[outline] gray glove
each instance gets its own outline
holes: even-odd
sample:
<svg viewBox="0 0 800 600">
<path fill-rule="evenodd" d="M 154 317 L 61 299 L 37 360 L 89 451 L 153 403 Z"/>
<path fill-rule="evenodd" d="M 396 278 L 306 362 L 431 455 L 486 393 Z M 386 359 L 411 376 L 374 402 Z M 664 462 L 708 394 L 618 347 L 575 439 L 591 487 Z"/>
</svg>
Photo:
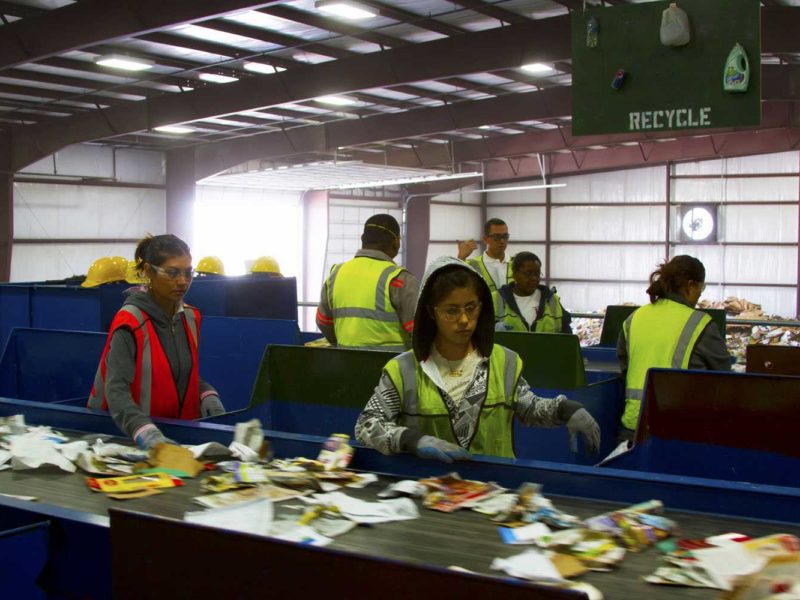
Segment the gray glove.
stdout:
<svg viewBox="0 0 800 600">
<path fill-rule="evenodd" d="M 134 438 L 137 447 L 143 450 L 148 450 L 161 443 L 174 443 L 163 435 L 157 427 L 153 426 L 149 426 L 147 428 Z"/>
<path fill-rule="evenodd" d="M 447 463 L 451 463 L 455 460 L 468 460 L 472 457 L 469 452 L 460 446 L 429 435 L 423 435 L 417 443 L 415 453 L 419 458 L 440 460 Z"/>
<path fill-rule="evenodd" d="M 200 414 L 202 418 L 217 416 L 225 413 L 225 408 L 217 394 L 210 394 L 200 399 Z"/>
<path fill-rule="evenodd" d="M 581 408 L 574 413 L 569 419 L 566 424 L 570 438 L 570 448 L 573 453 L 577 452 L 577 433 L 583 434 L 587 453 L 595 453 L 599 451 L 600 441 L 600 428 L 594 419 L 585 408 Z"/>
</svg>

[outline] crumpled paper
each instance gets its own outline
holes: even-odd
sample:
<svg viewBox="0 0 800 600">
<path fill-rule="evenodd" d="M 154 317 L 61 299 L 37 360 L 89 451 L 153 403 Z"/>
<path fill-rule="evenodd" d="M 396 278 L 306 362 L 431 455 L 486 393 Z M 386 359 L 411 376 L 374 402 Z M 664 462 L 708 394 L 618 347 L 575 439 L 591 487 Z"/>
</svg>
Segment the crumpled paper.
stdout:
<svg viewBox="0 0 800 600">
<path fill-rule="evenodd" d="M 35 469 L 47 464 L 54 465 L 65 471 L 76 472 L 76 466 L 65 456 L 60 451 L 60 444 L 51 439 L 44 438 L 39 431 L 10 437 L 9 449 L 11 453 L 11 462 L 13 470 Z"/>
</svg>

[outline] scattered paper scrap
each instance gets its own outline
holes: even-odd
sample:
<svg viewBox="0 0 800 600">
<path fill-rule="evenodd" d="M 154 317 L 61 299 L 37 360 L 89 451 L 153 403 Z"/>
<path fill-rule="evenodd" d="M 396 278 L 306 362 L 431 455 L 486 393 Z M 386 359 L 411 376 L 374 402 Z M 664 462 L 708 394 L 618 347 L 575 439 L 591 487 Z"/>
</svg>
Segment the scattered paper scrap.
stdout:
<svg viewBox="0 0 800 600">
<path fill-rule="evenodd" d="M 219 528 L 260 535 L 269 535 L 273 519 L 273 503 L 263 497 L 252 501 L 215 509 L 185 513 L 184 520 L 188 522 Z"/>
</svg>

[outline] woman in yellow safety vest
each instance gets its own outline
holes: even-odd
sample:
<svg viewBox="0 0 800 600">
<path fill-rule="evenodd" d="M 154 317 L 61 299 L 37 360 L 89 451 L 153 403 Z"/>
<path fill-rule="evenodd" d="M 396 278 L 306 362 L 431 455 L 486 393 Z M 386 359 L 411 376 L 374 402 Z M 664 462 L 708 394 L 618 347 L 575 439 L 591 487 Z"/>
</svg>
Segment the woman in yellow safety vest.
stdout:
<svg viewBox="0 0 800 600">
<path fill-rule="evenodd" d="M 499 288 L 496 306 L 497 329 L 522 332 L 559 333 L 571 333 L 571 315 L 563 307 L 555 289 L 541 284 L 541 273 L 542 263 L 538 256 L 530 252 L 519 252 L 512 261 L 513 284 L 507 284 Z"/>
<path fill-rule="evenodd" d="M 705 268 L 701 261 L 689 255 L 680 255 L 661 265 L 650 276 L 650 284 L 647 290 L 651 303 L 638 309 L 624 323 L 618 341 L 617 352 L 622 369 L 626 377 L 626 398 L 625 409 L 621 420 L 620 441 L 632 439 L 638 423 L 646 375 L 649 368 L 676 368 L 730 371 L 730 357 L 723 338 L 707 313 L 694 309 L 705 287 Z"/>
<path fill-rule="evenodd" d="M 468 264 L 456 258 L 443 257 L 430 264 L 423 280 L 416 308 L 411 349 L 387 362 L 377 387 L 356 423 L 356 438 L 385 454 L 408 452 L 421 457 L 450 462 L 477 454 L 514 458 L 512 424 L 515 414 L 524 424 L 550 427 L 567 425 L 573 445 L 579 432 L 584 436 L 589 450 L 597 451 L 601 435 L 598 425 L 580 403 L 559 396 L 554 399 L 537 397 L 521 375 L 522 361 L 515 352 L 493 343 L 494 317 L 491 293 L 487 284 Z"/>
</svg>

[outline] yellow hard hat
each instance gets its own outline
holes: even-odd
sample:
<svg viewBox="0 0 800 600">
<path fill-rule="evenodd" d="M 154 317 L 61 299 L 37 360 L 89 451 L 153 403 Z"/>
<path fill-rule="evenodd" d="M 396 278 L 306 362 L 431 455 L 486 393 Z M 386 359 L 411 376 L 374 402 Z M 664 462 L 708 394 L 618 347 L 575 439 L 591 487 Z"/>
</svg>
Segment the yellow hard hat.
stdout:
<svg viewBox="0 0 800 600">
<path fill-rule="evenodd" d="M 218 256 L 207 256 L 202 258 L 196 266 L 195 271 L 200 274 L 208 274 L 225 275 L 225 271 L 223 262 Z"/>
<path fill-rule="evenodd" d="M 128 260 L 126 258 L 119 256 L 113 256 L 109 258 L 114 264 L 122 273 L 126 272 L 128 264 Z"/>
<path fill-rule="evenodd" d="M 90 266 L 86 280 L 82 283 L 82 287 L 94 287 L 103 284 L 112 282 L 125 280 L 126 272 L 127 260 L 121 259 L 125 262 L 124 266 L 119 259 L 122 257 L 103 257 L 98 259 Z"/>
<path fill-rule="evenodd" d="M 275 258 L 271 256 L 261 256 L 255 260 L 251 268 L 251 273 L 273 273 L 281 276 L 280 268 Z"/>
<path fill-rule="evenodd" d="M 137 266 L 135 260 L 133 260 L 128 262 L 127 268 L 126 270 L 125 281 L 132 284 L 143 284 L 147 282 L 144 276 L 136 267 Z"/>
</svg>

